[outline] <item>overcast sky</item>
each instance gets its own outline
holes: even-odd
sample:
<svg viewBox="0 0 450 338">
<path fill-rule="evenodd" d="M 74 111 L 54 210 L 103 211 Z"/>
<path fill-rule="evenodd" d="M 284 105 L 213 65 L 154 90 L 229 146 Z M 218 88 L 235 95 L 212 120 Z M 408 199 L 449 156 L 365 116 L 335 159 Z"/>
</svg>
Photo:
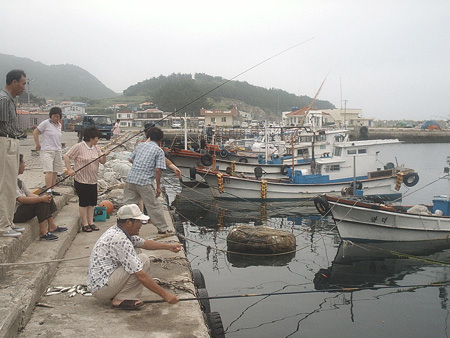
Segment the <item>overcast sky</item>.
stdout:
<svg viewBox="0 0 450 338">
<path fill-rule="evenodd" d="M 388 0 L 322 1 L 318 0 L 268 1 L 261 0 L 195 1 L 40 0 L 2 1 L 0 12 L 2 27 L 0 53 L 24 57 L 47 64 L 74 64 L 87 70 L 114 91 L 121 92 L 129 86 L 149 78 L 176 73 L 203 73 L 230 79 L 263 61 L 293 46 L 298 45 L 247 72 L 235 79 L 268 88 L 279 88 L 298 95 L 314 96 L 325 77 L 329 74 L 319 97 L 341 107 L 341 98 L 347 101 L 347 108 L 361 108 L 365 117 L 384 119 L 409 119 L 450 118 L 450 0 Z"/>
</svg>

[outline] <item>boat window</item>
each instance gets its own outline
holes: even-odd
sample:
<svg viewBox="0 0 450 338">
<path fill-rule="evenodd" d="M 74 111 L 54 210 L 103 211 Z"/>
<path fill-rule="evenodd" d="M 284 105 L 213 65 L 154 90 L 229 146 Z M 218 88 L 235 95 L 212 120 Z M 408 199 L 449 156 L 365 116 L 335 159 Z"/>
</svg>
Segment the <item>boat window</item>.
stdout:
<svg viewBox="0 0 450 338">
<path fill-rule="evenodd" d="M 334 171 L 338 171 L 340 170 L 340 166 L 339 164 L 335 164 L 333 165 L 329 165 L 325 167 L 325 171 L 327 172 Z"/>
<path fill-rule="evenodd" d="M 358 149 L 358 154 L 363 154 L 367 153 L 367 149 L 363 148 L 364 149 Z"/>
<path fill-rule="evenodd" d="M 347 149 L 347 154 L 350 155 L 355 155 L 357 153 L 356 149 L 349 149 L 348 151 Z"/>
<path fill-rule="evenodd" d="M 342 148 L 340 147 L 335 147 L 333 153 L 334 156 L 341 156 L 342 150 Z"/>
<path fill-rule="evenodd" d="M 316 135 L 316 138 L 315 136 L 316 141 L 325 141 L 326 139 L 326 135 Z"/>
<path fill-rule="evenodd" d="M 312 140 L 311 136 L 301 136 L 300 138 L 300 142 L 311 142 Z"/>
<path fill-rule="evenodd" d="M 308 148 L 300 148 L 302 149 L 297 149 L 297 155 L 305 155 L 305 154 L 307 155 L 309 153 Z"/>
</svg>

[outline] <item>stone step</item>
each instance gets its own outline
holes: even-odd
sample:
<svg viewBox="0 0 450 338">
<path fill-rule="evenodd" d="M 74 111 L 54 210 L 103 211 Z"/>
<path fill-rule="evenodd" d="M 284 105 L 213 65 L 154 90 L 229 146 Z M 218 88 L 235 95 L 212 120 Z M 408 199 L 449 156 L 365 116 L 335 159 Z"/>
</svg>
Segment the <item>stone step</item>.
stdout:
<svg viewBox="0 0 450 338">
<path fill-rule="evenodd" d="M 23 226 L 27 229 L 19 238 L 2 238 L 2 247 L 1 262 L 15 262 L 13 266 L 2 267 L 3 275 L 0 281 L 0 337 L 15 337 L 28 321 L 37 301 L 45 291 L 57 268 L 59 262 L 49 263 L 38 263 L 44 261 L 46 262 L 62 258 L 74 239 L 79 229 L 79 221 L 78 204 L 76 199 L 68 200 L 70 196 L 63 196 L 54 198 L 58 208 L 58 212 L 54 222 L 59 226 L 68 227 L 68 232 L 58 233 L 59 240 L 53 241 L 39 241 L 39 228 L 36 218 Z"/>
</svg>

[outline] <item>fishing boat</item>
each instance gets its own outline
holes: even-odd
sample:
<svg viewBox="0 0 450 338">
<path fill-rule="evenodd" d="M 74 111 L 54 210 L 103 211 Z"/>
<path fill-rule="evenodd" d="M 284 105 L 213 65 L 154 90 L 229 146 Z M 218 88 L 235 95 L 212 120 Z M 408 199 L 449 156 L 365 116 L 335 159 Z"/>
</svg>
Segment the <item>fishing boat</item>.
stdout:
<svg viewBox="0 0 450 338">
<path fill-rule="evenodd" d="M 331 214 L 337 227 L 340 237 L 344 239 L 359 241 L 416 241 L 448 239 L 450 235 L 450 215 L 449 202 L 446 196 L 436 196 L 432 205 L 417 205 L 413 206 L 391 205 L 366 201 L 355 198 L 345 198 L 326 195 L 317 197 L 313 200 L 318 211 L 323 214 Z"/>
<path fill-rule="evenodd" d="M 216 150 L 215 159 L 211 153 L 203 154 L 190 150 L 175 148 L 165 150 L 170 158 L 180 169 L 186 177 L 199 180 L 200 178 L 195 176 L 193 169 L 198 166 L 210 167 L 214 170 L 221 172 L 229 172 L 233 175 L 255 176 L 255 169 L 260 173 L 260 177 L 269 179 L 278 179 L 285 178 L 289 167 L 299 170 L 304 169 L 311 165 L 312 158 L 321 157 L 329 157 L 333 150 L 334 142 L 341 142 L 347 139 L 347 130 L 322 130 L 316 133 L 297 129 L 289 132 L 293 141 L 295 133 L 296 142 L 292 141 L 292 145 L 287 149 L 283 148 L 287 153 L 283 155 L 263 147 L 267 138 L 262 138 L 257 141 L 258 145 L 253 149 L 266 150 L 261 152 L 253 151 L 238 151 L 234 148 Z"/>
<path fill-rule="evenodd" d="M 402 182 L 408 186 L 414 186 L 418 181 L 418 175 L 411 169 L 389 163 L 380 169 L 377 156 L 381 148 L 388 145 L 399 144 L 398 140 L 368 140 L 364 141 L 340 142 L 335 144 L 332 156 L 315 159 L 313 165 L 308 169 L 297 170 L 287 169 L 287 174 L 285 178 L 276 180 L 268 179 L 261 179 L 261 177 L 248 177 L 240 175 L 225 174 L 209 169 L 197 167 L 196 171 L 210 186 L 215 197 L 229 199 L 242 198 L 253 200 L 313 199 L 317 194 L 326 194 L 337 195 L 353 193 L 363 196 L 381 196 L 385 199 L 389 200 L 401 198 L 400 187 Z"/>
</svg>

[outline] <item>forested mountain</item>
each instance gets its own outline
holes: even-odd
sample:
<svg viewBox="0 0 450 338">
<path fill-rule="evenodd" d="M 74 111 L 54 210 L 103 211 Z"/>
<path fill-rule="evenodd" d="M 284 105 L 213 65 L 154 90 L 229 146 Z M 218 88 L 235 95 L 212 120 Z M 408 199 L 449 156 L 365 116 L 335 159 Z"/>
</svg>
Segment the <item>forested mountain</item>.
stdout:
<svg viewBox="0 0 450 338">
<path fill-rule="evenodd" d="M 169 76 L 161 76 L 143 81 L 135 85 L 131 86 L 124 91 L 124 96 L 134 96 L 139 95 L 149 97 L 162 111 L 174 111 L 199 98 L 183 110 L 198 115 L 201 108 L 209 109 L 216 108 L 222 102 L 229 101 L 241 102 L 247 105 L 260 108 L 268 115 L 279 114 L 280 112 L 289 110 L 293 107 L 303 107 L 309 105 L 312 99 L 307 96 L 297 96 L 282 90 L 273 88 L 269 89 L 252 85 L 246 82 L 236 81 L 231 81 L 220 87 L 227 80 L 220 77 L 215 77 L 200 73 L 196 73 L 194 77 L 190 74 L 173 74 Z M 330 102 L 318 100 L 314 103 L 314 108 L 320 108 L 325 109 L 334 107 Z M 219 86 L 216 90 L 212 90 Z"/>
<path fill-rule="evenodd" d="M 74 97 L 92 99 L 99 99 L 112 97 L 118 95 L 108 88 L 94 76 L 85 70 L 77 66 L 68 64 L 62 65 L 53 65 L 49 66 L 29 59 L 4 54 L 0 54 L 0 87 L 4 87 L 6 75 L 11 69 L 23 69 L 27 75 L 27 78 L 31 80 L 30 85 L 30 92 L 37 96 L 48 99 L 69 100 Z"/>
</svg>

